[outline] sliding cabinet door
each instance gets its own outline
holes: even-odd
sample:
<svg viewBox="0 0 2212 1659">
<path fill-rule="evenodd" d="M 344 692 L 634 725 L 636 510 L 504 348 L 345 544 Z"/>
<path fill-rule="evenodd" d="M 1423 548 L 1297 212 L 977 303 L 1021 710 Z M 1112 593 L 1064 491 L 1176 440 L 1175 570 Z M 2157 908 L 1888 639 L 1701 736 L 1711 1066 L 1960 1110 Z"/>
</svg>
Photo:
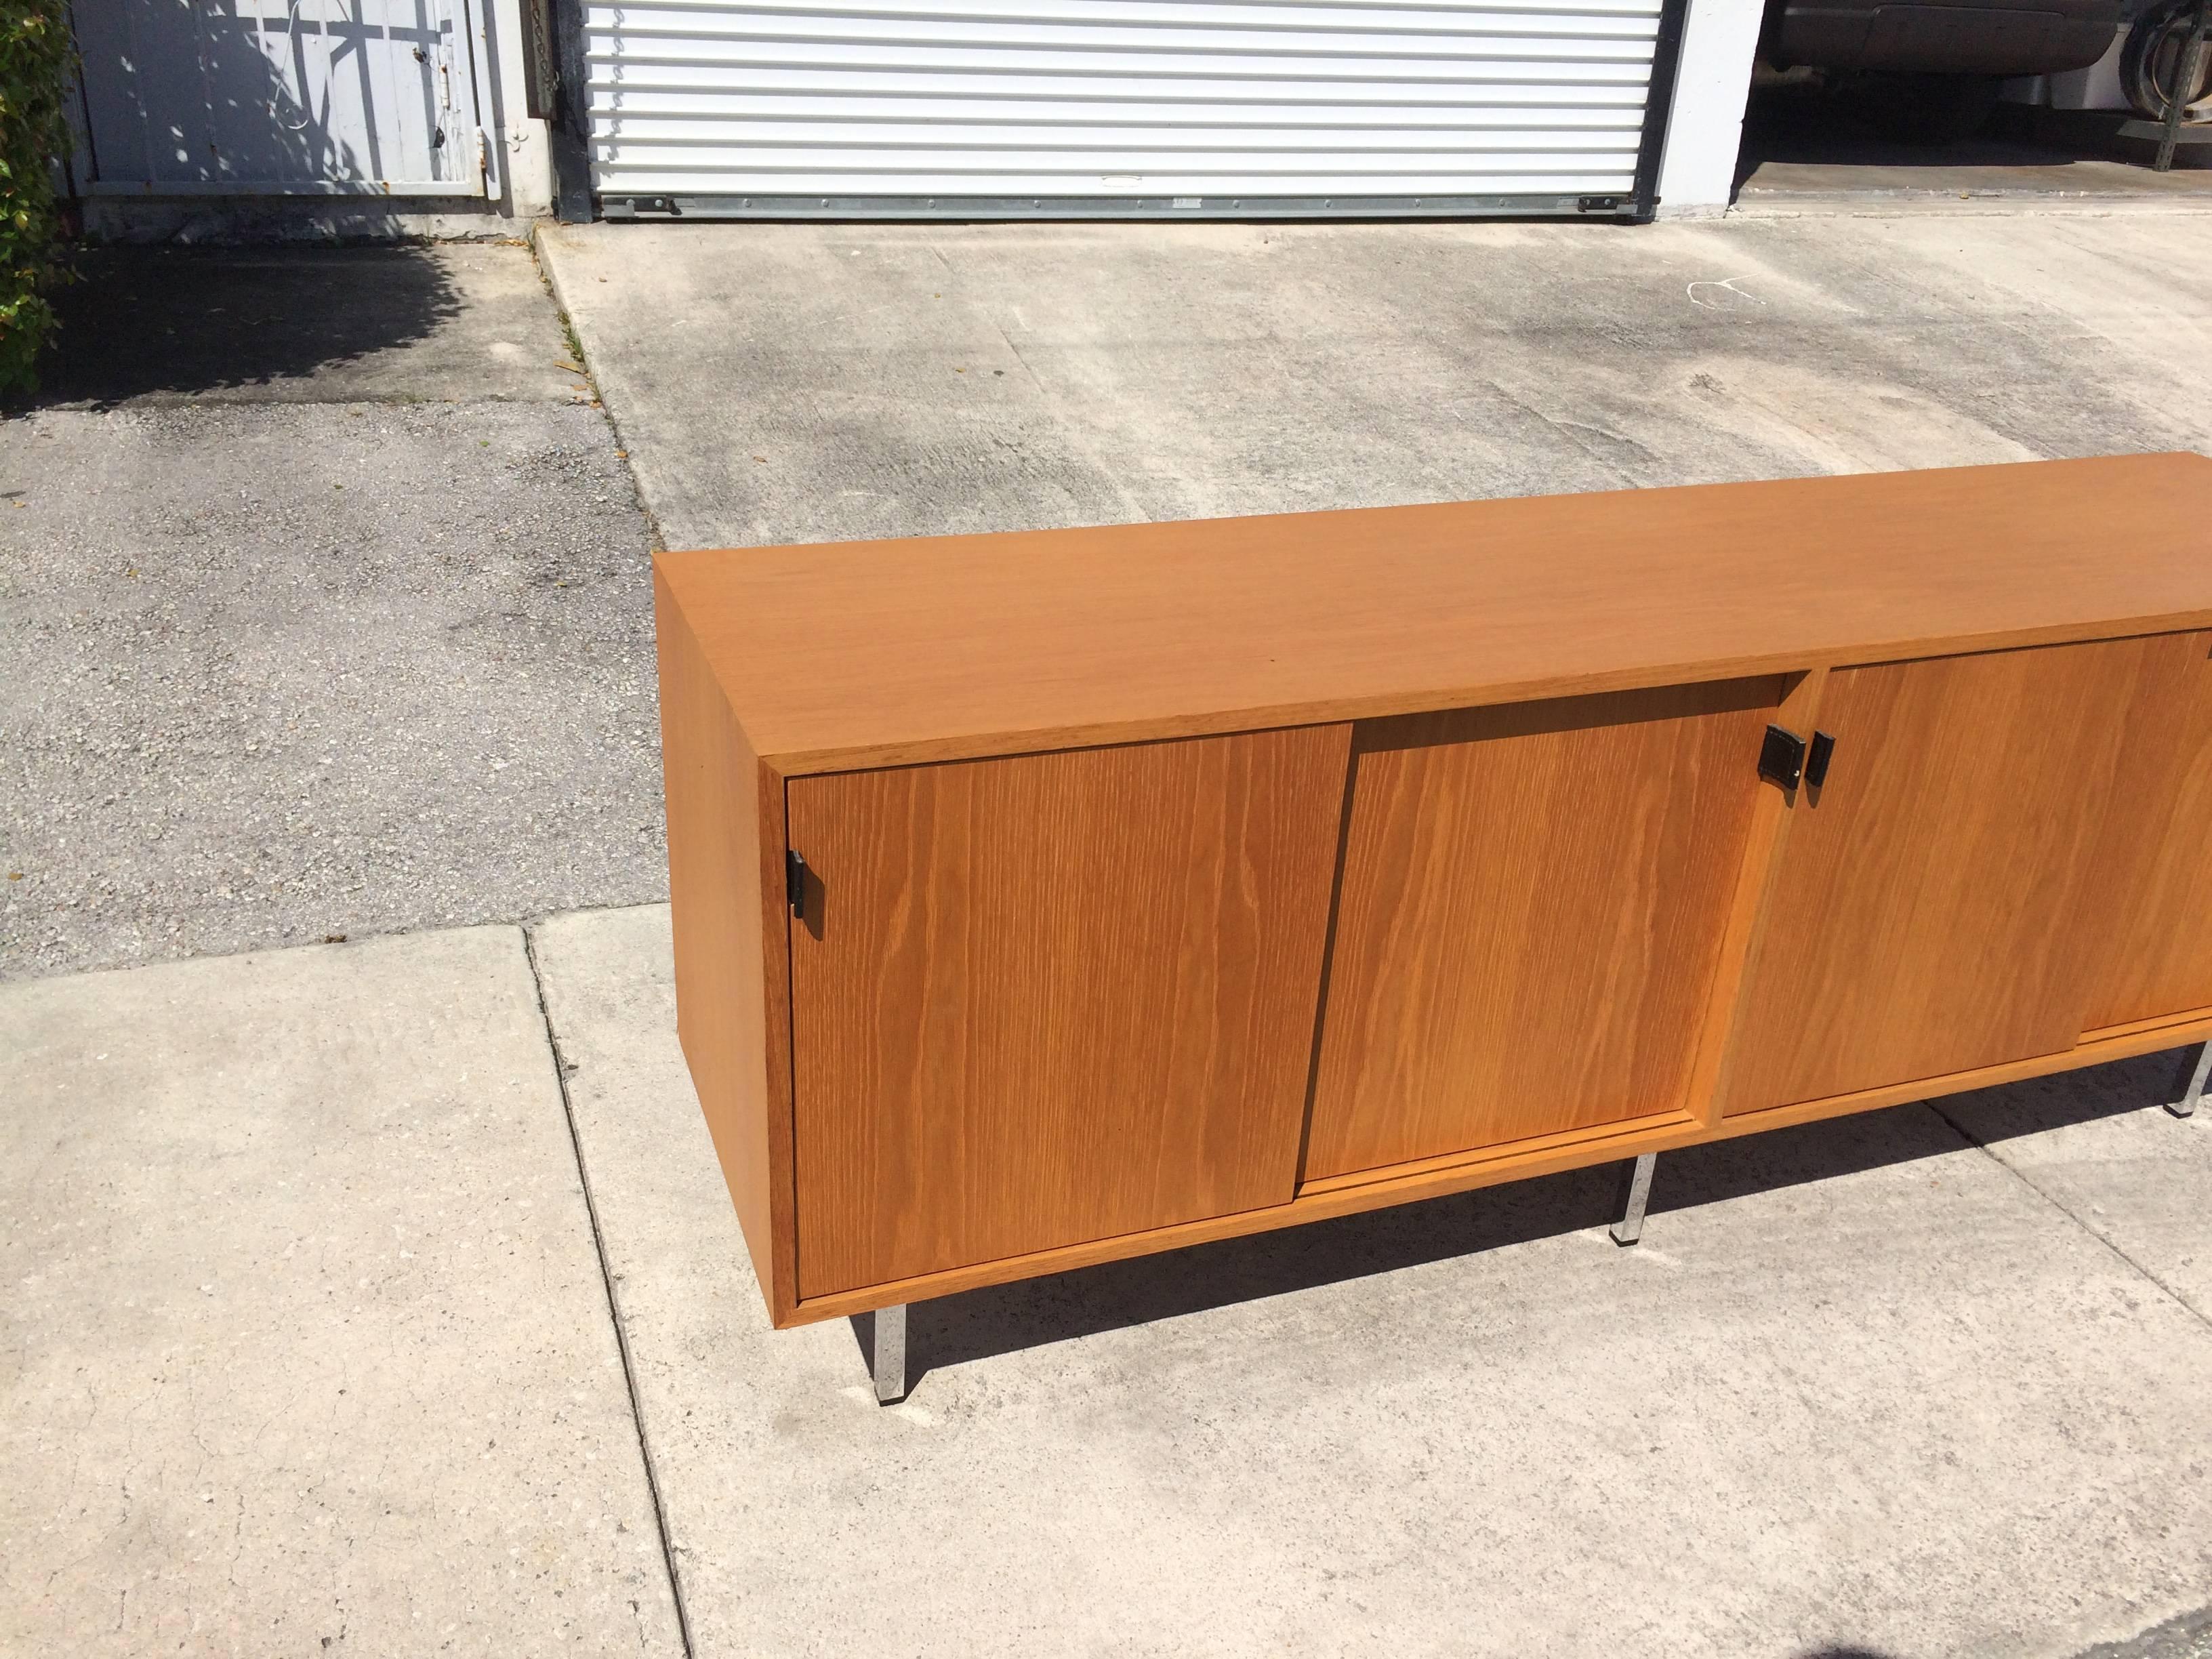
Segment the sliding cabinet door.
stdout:
<svg viewBox="0 0 2212 1659">
<path fill-rule="evenodd" d="M 1310 1181 L 1684 1109 L 1758 792 L 1760 738 L 1782 692 L 1779 680 L 1765 678 L 1362 722 L 1356 730 L 1353 786 L 1305 1172 Z"/>
<path fill-rule="evenodd" d="M 2143 665 L 2124 732 L 2100 863 L 2087 903 L 2106 918 L 2111 933 L 2082 1021 L 2089 1030 L 2135 1024 L 2212 1007 L 2212 632 L 2164 635 L 2144 642 Z"/>
<path fill-rule="evenodd" d="M 1752 966 L 1727 1077 L 1725 1110 L 1741 1114 L 2069 1049 L 2085 1025 L 2118 920 L 2110 907 L 2086 902 L 2106 856 L 2122 751 L 2144 673 L 2166 648 L 2158 639 L 2131 639 L 1864 666 L 1832 672 L 1820 698 L 1818 725 L 1835 740 L 1826 781 L 1792 812 L 1759 954 Z"/>
<path fill-rule="evenodd" d="M 1288 1200 L 1292 1196 L 1346 772 L 1349 728 L 1337 726 L 796 779 L 787 787 L 788 843 L 808 864 L 804 915 L 791 924 L 798 1281 L 803 1298 Z"/>
</svg>

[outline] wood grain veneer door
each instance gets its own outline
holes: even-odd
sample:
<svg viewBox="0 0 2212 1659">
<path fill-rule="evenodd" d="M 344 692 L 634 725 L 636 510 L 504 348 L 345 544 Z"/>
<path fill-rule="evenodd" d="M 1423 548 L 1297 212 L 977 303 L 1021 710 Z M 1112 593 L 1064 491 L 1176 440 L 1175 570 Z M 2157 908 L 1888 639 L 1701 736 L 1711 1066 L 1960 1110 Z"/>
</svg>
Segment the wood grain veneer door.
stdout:
<svg viewBox="0 0 2212 1659">
<path fill-rule="evenodd" d="M 2212 1008 L 2212 632 L 2160 635 L 2142 641 L 2142 665 L 2124 733 L 2100 859 L 2083 904 L 2087 913 L 2105 917 L 2110 933 L 2082 1022 L 2091 1030 Z"/>
<path fill-rule="evenodd" d="M 1753 1112 L 2070 1048 L 2080 1033 L 2114 918 L 2082 902 L 2101 855 L 2124 733 L 2154 640 L 2130 639 L 1873 665 L 1833 672 L 1821 696 L 1817 724 L 1837 739 L 1827 781 L 1791 814 L 1760 949 L 1749 969 L 1724 1088 L 1727 1113 Z"/>
<path fill-rule="evenodd" d="M 807 921 L 792 926 L 798 1270 L 805 1297 L 1286 1200 L 1292 1195 L 1345 781 L 1350 729 L 1342 725 L 797 779 L 787 790 L 789 842 L 817 875 Z"/>
<path fill-rule="evenodd" d="M 1356 730 L 1352 798 L 1304 1175 L 1312 1180 L 1682 1108 L 1757 797 L 1759 739 L 1783 687 L 1763 678 L 1362 722 Z"/>
</svg>

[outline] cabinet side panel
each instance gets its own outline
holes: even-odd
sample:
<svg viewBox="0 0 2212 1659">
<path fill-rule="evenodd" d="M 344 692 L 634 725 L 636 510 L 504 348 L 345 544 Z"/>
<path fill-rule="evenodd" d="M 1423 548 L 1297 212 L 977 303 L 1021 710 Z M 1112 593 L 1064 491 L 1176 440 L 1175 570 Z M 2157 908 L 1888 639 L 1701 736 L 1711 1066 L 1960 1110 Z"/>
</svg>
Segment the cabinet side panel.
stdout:
<svg viewBox="0 0 2212 1659">
<path fill-rule="evenodd" d="M 1304 1176 L 1313 1181 L 1685 1109 L 1757 803 L 1759 737 L 1784 691 L 1779 679 L 1760 678 L 1364 722 L 1356 730 L 1352 800 Z"/>
<path fill-rule="evenodd" d="M 819 877 L 791 934 L 799 1279 L 808 1297 L 1263 1206 L 1291 1198 L 1304 1111 L 1350 736 L 1337 726 L 804 778 L 788 786 L 791 843 Z"/>
<path fill-rule="evenodd" d="M 2128 724 L 2107 824 L 2104 854 L 2084 906 L 2091 916 L 2107 918 L 2112 935 L 2085 1020 L 2087 1029 L 2099 1030 L 2212 1007 L 2212 632 L 2168 635 L 2151 642 Z"/>
<path fill-rule="evenodd" d="M 751 753 L 673 597 L 656 573 L 655 603 L 678 1035 L 771 1318 L 784 1323 L 796 1305 L 795 1281 L 781 1223 L 788 1204 L 777 1202 L 778 1170 L 787 1170 L 788 1095 L 775 1089 L 774 1079 L 787 1075 L 787 1058 L 771 1054 L 770 1032 L 787 1054 L 787 1024 L 771 1017 L 771 1003 L 781 1006 L 783 987 L 769 997 L 767 962 L 778 941 L 763 933 L 769 909 L 763 869 L 782 848 L 764 846 L 763 821 L 781 819 L 781 799 L 763 801 L 763 766 Z"/>
</svg>

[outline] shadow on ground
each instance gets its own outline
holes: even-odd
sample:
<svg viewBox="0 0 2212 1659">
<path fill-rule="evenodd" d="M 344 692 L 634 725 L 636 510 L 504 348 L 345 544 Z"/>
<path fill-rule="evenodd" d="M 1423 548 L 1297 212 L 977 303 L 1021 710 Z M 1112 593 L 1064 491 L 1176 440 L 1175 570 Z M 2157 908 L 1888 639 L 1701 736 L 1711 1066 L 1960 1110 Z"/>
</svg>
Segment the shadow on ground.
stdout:
<svg viewBox="0 0 2212 1659">
<path fill-rule="evenodd" d="M 2212 1607 L 2204 1607 L 2172 1618 L 2128 1641 L 2100 1644 L 2082 1652 L 2076 1659 L 2204 1659 L 2212 1655 Z"/>
<path fill-rule="evenodd" d="M 2002 104 L 1978 130 L 1957 137 L 1915 139 L 1899 136 L 1882 120 L 1880 100 L 1848 83 L 1832 88 L 1817 84 L 1771 85 L 1755 88 L 1747 106 L 1734 183 L 1738 192 L 1765 163 L 1806 164 L 1845 168 L 1935 169 L 1967 167 L 2063 169 L 2089 161 L 2117 162 L 2142 168 L 2148 178 L 2156 146 L 2151 140 L 2122 137 L 2117 131 L 2124 112 L 2051 110 Z M 2185 171 L 2212 166 L 2212 154 L 2185 148 L 2175 154 L 2175 169 Z"/>
<path fill-rule="evenodd" d="M 959 1365 L 1000 1354 L 1602 1226 L 1614 1218 L 1619 1196 L 1618 1165 L 1601 1165 L 1459 1194 L 983 1289 L 909 1305 L 907 1359 L 910 1388 L 933 1368 Z M 1881 1133 L 1868 1133 L 1866 1118 L 1842 1118 L 1668 1152 L 1660 1161 L 1649 1207 L 1651 1217 L 1944 1154 L 1984 1142 L 1960 1128 L 1939 1100 L 1880 1114 Z M 2196 1046 L 2082 1070 L 2077 1088 L 1990 1090 L 2010 1112 L 1999 1140 L 2128 1112 L 2178 1099 L 2198 1049 Z M 864 1313 L 850 1321 L 865 1361 L 872 1370 L 874 1317 Z M 1810 1659 L 1860 1659 L 1850 1650 L 1807 1656 Z"/>
<path fill-rule="evenodd" d="M 33 406 L 112 407 L 129 400 L 167 394 L 178 398 L 272 387 L 420 341 L 459 314 L 462 301 L 442 264 L 427 249 L 412 246 L 207 251 L 116 246 L 86 250 L 77 260 L 79 277 L 55 295 L 61 325 L 42 366 L 43 388 Z"/>
</svg>

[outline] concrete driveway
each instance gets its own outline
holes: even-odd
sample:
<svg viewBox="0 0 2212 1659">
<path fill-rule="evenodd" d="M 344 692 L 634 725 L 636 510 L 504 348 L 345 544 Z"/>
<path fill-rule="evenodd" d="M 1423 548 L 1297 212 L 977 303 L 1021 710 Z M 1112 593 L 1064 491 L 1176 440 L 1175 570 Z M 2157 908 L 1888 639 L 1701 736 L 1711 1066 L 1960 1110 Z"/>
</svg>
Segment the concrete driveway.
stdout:
<svg viewBox="0 0 2212 1659">
<path fill-rule="evenodd" d="M 299 329 L 231 351 L 111 353 L 91 381 L 0 434 L 20 500 L 0 538 L 10 715 L 0 820 L 17 883 L 0 916 L 0 1651 L 85 1654 L 1222 1655 L 1681 1656 L 1683 1659 L 2206 1659 L 2212 1655 L 2212 1114 L 2167 1115 L 2175 1055 L 1668 1155 L 1638 1249 L 1606 1241 L 1612 1176 L 1599 1170 L 947 1299 L 914 1310 L 909 1400 L 877 1407 L 852 1323 L 770 1333 L 673 1036 L 665 908 L 659 881 L 645 526 L 620 468 L 674 545 L 1089 522 L 2170 447 L 2212 449 L 2212 291 L 2197 276 L 2201 216 L 1740 221 L 1705 227 L 623 227 L 546 232 L 541 251 L 620 436 L 571 376 L 557 319 L 519 269 L 441 254 L 352 342 Z M 178 284 L 174 302 L 215 315 L 222 286 Z M 343 292 L 337 266 L 288 279 Z"/>
<path fill-rule="evenodd" d="M 668 546 L 738 545 L 1278 511 L 2212 446 L 2212 289 L 2202 275 L 2212 217 L 2173 214 L 1800 218 L 1626 228 L 1584 225 L 1210 226 L 616 226 L 546 228 L 538 245 Z"/>
<path fill-rule="evenodd" d="M 703 1656 L 1580 1656 L 1636 1652 L 1727 1659 L 2197 1654 L 2212 1595 L 2212 1115 L 2168 1116 L 2171 1055 L 1662 1157 L 1643 1244 L 1610 1243 L 1611 1171 L 1593 1170 L 921 1304 L 911 1316 L 911 1396 L 878 1408 L 851 1323 L 771 1332 L 674 1038 L 666 914 L 659 906 L 0 985 L 0 1650 L 33 1654 L 636 1651 Z"/>
</svg>

